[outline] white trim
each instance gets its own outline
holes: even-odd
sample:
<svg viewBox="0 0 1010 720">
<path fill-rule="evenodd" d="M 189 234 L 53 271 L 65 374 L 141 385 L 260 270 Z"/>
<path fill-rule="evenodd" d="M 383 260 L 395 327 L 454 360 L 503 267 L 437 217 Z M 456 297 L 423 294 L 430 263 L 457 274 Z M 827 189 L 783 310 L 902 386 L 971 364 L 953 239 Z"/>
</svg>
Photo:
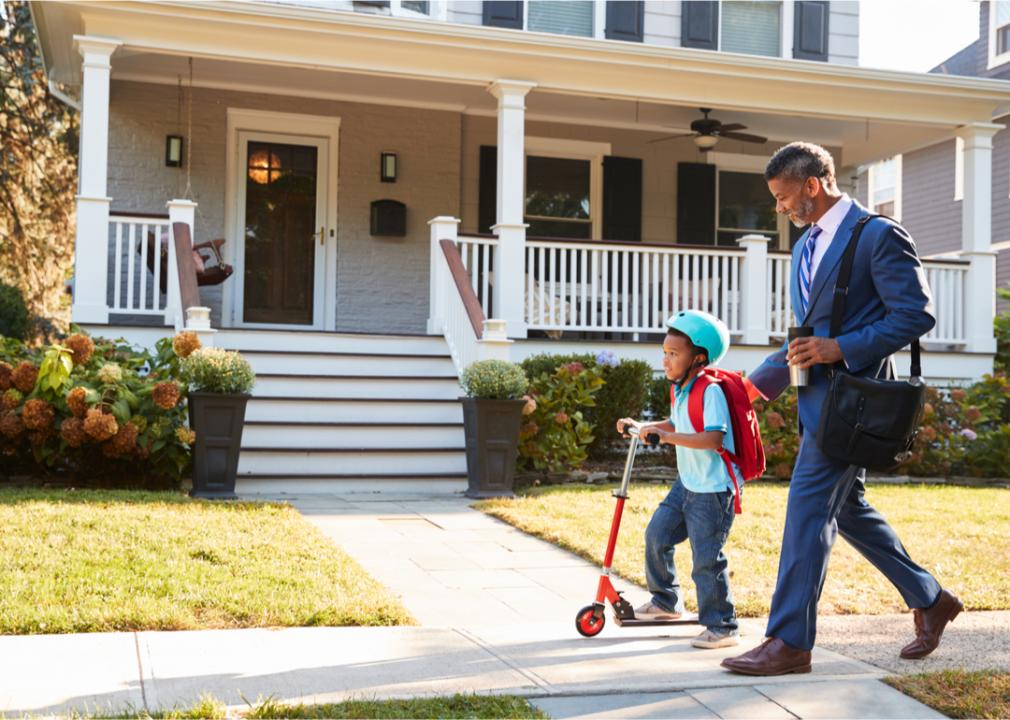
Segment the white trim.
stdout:
<svg viewBox="0 0 1010 720">
<path fill-rule="evenodd" d="M 990 0 L 989 7 L 989 12 L 987 54 L 988 58 L 987 69 L 991 69 L 1004 64 L 1010 61 L 1010 49 L 1000 54 L 996 54 L 996 33 L 998 28 L 996 26 L 996 4 L 998 0 Z"/>
<path fill-rule="evenodd" d="M 874 196 L 876 190 L 874 176 L 875 170 L 883 163 L 894 159 L 895 173 L 894 196 L 893 200 L 894 208 L 892 215 L 895 220 L 901 221 L 903 206 L 902 202 L 903 184 L 902 178 L 903 170 L 903 156 L 899 154 L 868 165 L 866 169 L 867 177 L 867 204 L 872 211 L 876 212 L 877 203 Z"/>
<path fill-rule="evenodd" d="M 780 19 L 780 57 L 792 59 L 795 48 L 793 44 L 795 35 L 794 25 L 795 11 L 794 0 L 783 0 L 781 8 Z M 830 14 L 830 5 L 828 11 Z"/>
<path fill-rule="evenodd" d="M 606 10 L 607 0 L 594 0 L 594 19 L 593 26 L 594 32 L 593 37 L 596 39 L 606 39 Z"/>
<path fill-rule="evenodd" d="M 447 0 L 429 0 L 428 7 L 430 11 L 426 14 L 403 8 L 402 4 L 403 0 L 390 0 L 390 16 L 417 19 L 433 20 L 443 22 L 447 21 L 447 8 L 448 4 Z"/>
<path fill-rule="evenodd" d="M 953 200 L 958 201 L 963 200 L 964 176 L 964 139 L 960 137 L 955 137 L 955 162 L 954 185 L 954 195 Z"/>
<path fill-rule="evenodd" d="M 590 161 L 590 200 L 591 240 L 602 240 L 603 169 L 603 158 L 611 154 L 611 143 L 528 136 L 525 139 L 525 149 L 523 183 L 523 211 L 525 217 L 526 178 L 525 169 L 526 165 L 525 158 L 532 154 L 538 157 L 549 157 L 585 160 Z"/>
<path fill-rule="evenodd" d="M 306 136 L 327 139 L 328 151 L 324 162 L 320 157 L 320 164 L 326 168 L 326 239 L 322 259 L 324 265 L 322 288 L 317 288 L 317 292 L 322 292 L 322 318 L 315 319 L 314 325 L 323 330 L 336 331 L 336 319 L 337 212 L 339 167 L 338 168 L 340 117 L 331 117 L 244 109 L 229 107 L 227 113 L 225 198 L 225 236 L 228 240 L 225 246 L 227 259 L 237 268 L 233 281 L 223 294 L 222 323 L 223 327 L 239 327 L 241 308 L 241 269 L 236 262 L 243 239 L 238 225 L 239 209 L 238 173 L 239 132 L 244 131 Z"/>
</svg>

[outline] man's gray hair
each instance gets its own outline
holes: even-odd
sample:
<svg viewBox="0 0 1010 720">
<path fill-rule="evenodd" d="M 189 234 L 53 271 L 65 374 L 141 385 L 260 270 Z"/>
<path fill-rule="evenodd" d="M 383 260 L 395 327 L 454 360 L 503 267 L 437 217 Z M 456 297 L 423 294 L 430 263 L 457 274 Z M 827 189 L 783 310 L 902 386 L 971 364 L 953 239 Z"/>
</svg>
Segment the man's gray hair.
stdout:
<svg viewBox="0 0 1010 720">
<path fill-rule="evenodd" d="M 780 148 L 769 161 L 763 174 L 766 181 L 778 178 L 791 179 L 804 183 L 808 177 L 816 177 L 828 187 L 835 186 L 835 171 L 833 159 L 830 153 L 821 146 L 807 142 L 794 142 Z"/>
</svg>

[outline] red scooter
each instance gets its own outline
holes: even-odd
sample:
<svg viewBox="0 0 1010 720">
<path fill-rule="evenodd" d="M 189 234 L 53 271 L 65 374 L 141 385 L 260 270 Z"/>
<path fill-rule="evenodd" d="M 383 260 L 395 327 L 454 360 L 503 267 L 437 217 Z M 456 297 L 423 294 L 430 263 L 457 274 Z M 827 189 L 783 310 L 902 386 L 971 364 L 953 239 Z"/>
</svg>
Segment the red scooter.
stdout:
<svg viewBox="0 0 1010 720">
<path fill-rule="evenodd" d="M 595 602 L 578 611 L 575 621 L 576 628 L 580 634 L 586 637 L 592 637 L 600 633 L 605 624 L 605 601 L 609 601 L 614 611 L 614 620 L 619 626 L 626 627 L 697 624 L 697 616 L 685 614 L 679 618 L 671 620 L 648 620 L 636 618 L 632 606 L 613 585 L 610 579 L 611 567 L 625 502 L 628 496 L 628 486 L 637 448 L 640 440 L 638 427 L 628 425 L 625 431 L 631 438 L 621 486 L 611 494 L 617 499 L 603 565 L 597 591 Z M 658 444 L 659 436 L 651 433 L 646 440 L 654 447 Z"/>
</svg>

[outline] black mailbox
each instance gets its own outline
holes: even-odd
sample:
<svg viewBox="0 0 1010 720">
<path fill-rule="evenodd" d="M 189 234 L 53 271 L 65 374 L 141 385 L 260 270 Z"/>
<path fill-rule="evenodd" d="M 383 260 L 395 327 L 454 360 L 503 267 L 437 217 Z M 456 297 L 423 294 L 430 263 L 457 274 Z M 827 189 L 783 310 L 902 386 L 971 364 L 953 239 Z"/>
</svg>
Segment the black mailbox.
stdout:
<svg viewBox="0 0 1010 720">
<path fill-rule="evenodd" d="M 371 212 L 370 231 L 371 235 L 388 236 L 406 236 L 406 205 L 396 200 L 384 199 L 371 201 Z"/>
</svg>

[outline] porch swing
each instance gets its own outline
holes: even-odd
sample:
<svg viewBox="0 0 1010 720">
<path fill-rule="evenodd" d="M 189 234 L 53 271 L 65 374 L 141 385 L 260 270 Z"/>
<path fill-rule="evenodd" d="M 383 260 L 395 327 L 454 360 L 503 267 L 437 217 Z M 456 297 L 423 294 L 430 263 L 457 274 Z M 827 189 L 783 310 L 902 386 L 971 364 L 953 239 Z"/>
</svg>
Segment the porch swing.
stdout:
<svg viewBox="0 0 1010 720">
<path fill-rule="evenodd" d="M 231 276 L 234 270 L 233 266 L 225 263 L 220 249 L 225 242 L 225 238 L 216 238 L 208 241 L 192 245 L 192 258 L 198 286 L 212 286 L 221 284 Z M 187 106 L 186 159 L 186 186 L 184 197 L 191 198 L 191 163 L 192 115 L 193 60 L 189 57 L 189 94 Z M 146 249 L 142 238 L 137 244 L 136 251 L 140 256 L 145 258 L 148 270 L 155 275 L 155 254 L 147 249 L 155 247 L 155 233 L 149 232 L 147 236 Z M 167 293 L 168 265 L 168 243 L 166 237 L 166 242 L 160 245 L 160 290 L 163 294 Z M 182 78 L 180 74 L 177 116 L 181 116 L 182 96 Z M 213 257 L 215 264 L 208 264 Z M 210 254 L 201 253 L 208 250 Z"/>
</svg>

